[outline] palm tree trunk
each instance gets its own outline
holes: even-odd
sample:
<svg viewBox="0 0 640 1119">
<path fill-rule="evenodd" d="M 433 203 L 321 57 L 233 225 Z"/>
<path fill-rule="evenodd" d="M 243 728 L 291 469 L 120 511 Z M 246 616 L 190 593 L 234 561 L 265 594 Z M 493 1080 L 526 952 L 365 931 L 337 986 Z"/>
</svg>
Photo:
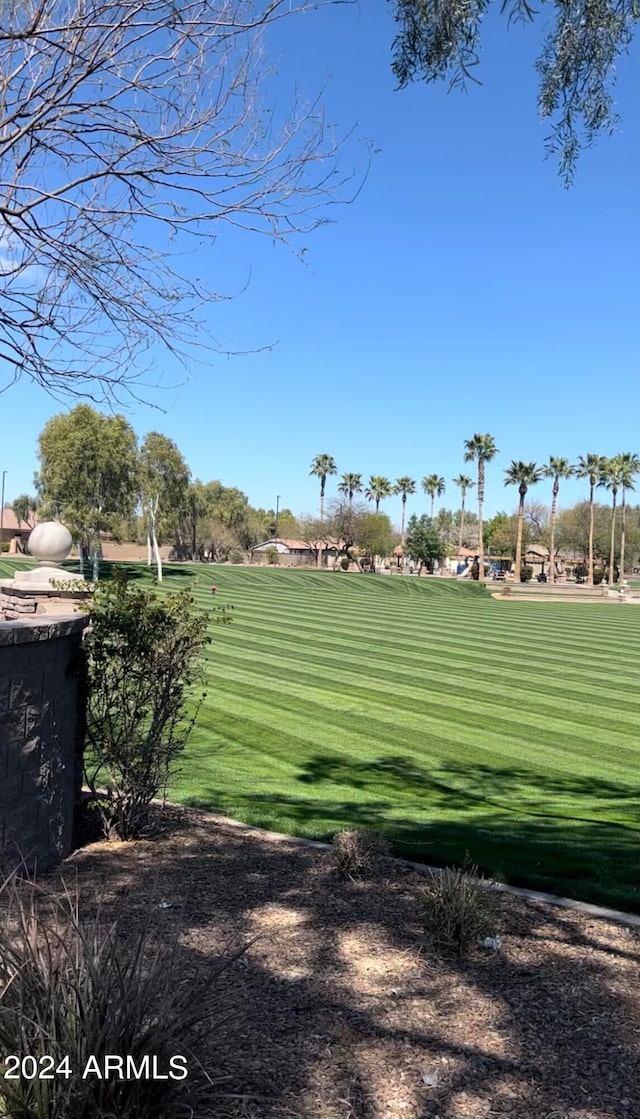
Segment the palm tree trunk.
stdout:
<svg viewBox="0 0 640 1119">
<path fill-rule="evenodd" d="M 379 507 L 380 499 L 378 496 L 376 499 L 376 503 L 375 507 L 376 511 L 376 515 L 379 511 Z"/>
<path fill-rule="evenodd" d="M 587 586 L 593 586 L 593 571 L 594 567 L 593 560 L 593 547 L 594 525 L 594 484 L 590 485 L 590 518 L 589 531 L 588 554 L 588 569 Z"/>
<path fill-rule="evenodd" d="M 431 495 L 431 500 L 430 519 L 434 520 L 433 519 L 434 513 L 434 509 L 435 495 Z"/>
<path fill-rule="evenodd" d="M 320 519 L 322 523 L 324 519 L 324 506 L 325 484 L 324 478 L 321 483 L 320 498 Z M 317 554 L 317 565 L 320 569 L 322 568 L 323 552 L 322 540 L 320 543 L 320 547 Z"/>
<path fill-rule="evenodd" d="M 552 494 L 552 503 L 550 519 L 550 538 L 549 561 L 549 570 L 548 579 L 550 584 L 555 583 L 555 523 L 557 512 L 557 501 L 559 486 L 554 483 Z"/>
<path fill-rule="evenodd" d="M 521 574 L 522 568 L 522 540 L 523 530 L 524 508 L 524 501 L 525 495 L 521 494 L 518 509 L 518 519 L 515 564 L 515 570 L 514 581 L 518 583 L 522 582 Z"/>
<path fill-rule="evenodd" d="M 461 505 L 461 516 L 459 538 L 459 553 L 462 548 L 464 525 L 465 515 L 465 499 L 463 494 Z"/>
<path fill-rule="evenodd" d="M 614 580 L 613 576 L 614 570 L 615 546 L 616 511 L 617 497 L 615 489 L 612 493 L 612 519 L 610 545 L 609 570 L 609 585 L 613 584 Z"/>
<path fill-rule="evenodd" d="M 404 552 L 405 538 L 405 519 L 406 499 L 406 495 L 403 494 L 402 501 L 402 509 L 401 532 L 402 558 L 402 570 L 404 574 L 405 560 Z"/>
<path fill-rule="evenodd" d="M 484 493 L 485 481 L 484 462 L 479 461 L 478 466 L 478 534 L 479 566 L 478 580 L 483 580 L 484 576 L 484 552 L 483 529 L 483 515 Z"/>
<path fill-rule="evenodd" d="M 624 485 L 622 486 L 621 509 L 621 535 L 620 558 L 620 565 L 619 578 L 620 586 L 622 586 L 624 579 L 625 547 L 626 535 L 626 491 Z"/>
</svg>

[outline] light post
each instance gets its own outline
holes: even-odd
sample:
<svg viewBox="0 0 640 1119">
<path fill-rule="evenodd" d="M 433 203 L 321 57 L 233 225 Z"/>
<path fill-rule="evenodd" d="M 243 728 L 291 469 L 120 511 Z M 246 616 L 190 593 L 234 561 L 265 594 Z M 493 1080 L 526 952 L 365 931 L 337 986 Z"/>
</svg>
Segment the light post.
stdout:
<svg viewBox="0 0 640 1119">
<path fill-rule="evenodd" d="M 275 524 L 275 536 L 278 540 L 278 529 L 279 507 L 280 495 L 277 495 L 276 503 Z"/>
<path fill-rule="evenodd" d="M 4 511 L 5 481 L 7 470 L 2 471 L 2 480 L 0 502 L 0 552 L 3 539 Z"/>
</svg>

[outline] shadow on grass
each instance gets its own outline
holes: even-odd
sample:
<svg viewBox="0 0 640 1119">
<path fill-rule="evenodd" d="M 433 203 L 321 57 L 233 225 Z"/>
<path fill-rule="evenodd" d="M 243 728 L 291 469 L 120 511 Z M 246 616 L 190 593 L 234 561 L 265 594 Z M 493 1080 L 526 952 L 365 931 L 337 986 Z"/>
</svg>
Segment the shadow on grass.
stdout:
<svg viewBox="0 0 640 1119">
<path fill-rule="evenodd" d="M 385 832 L 398 855 L 434 865 L 463 864 L 466 854 L 488 875 L 514 885 L 530 887 L 640 913 L 640 789 L 607 781 L 571 775 L 542 775 L 516 767 L 447 764 L 428 769 L 401 755 L 364 763 L 319 755 L 306 763 L 297 780 L 313 794 L 296 796 L 256 792 L 231 799 L 219 789 L 203 787 L 199 795 L 184 798 L 184 803 L 234 816 L 259 826 L 325 840 L 342 827 L 366 827 Z"/>
<path fill-rule="evenodd" d="M 159 931 L 181 926 L 181 965 L 214 971 L 220 947 L 255 940 L 244 958 L 220 978 L 221 1006 L 239 1018 L 202 1038 L 199 1057 L 225 1077 L 238 1097 L 238 1115 L 308 1119 L 375 1119 L 384 1114 L 405 1115 L 412 1119 L 459 1115 L 462 1098 L 477 1108 L 464 1114 L 501 1113 L 528 1119 L 549 1115 L 629 1116 L 639 1069 L 633 983 L 625 990 L 620 974 L 629 977 L 638 960 L 638 939 L 624 932 L 626 950 L 616 960 L 594 950 L 601 947 L 597 921 L 586 925 L 564 911 L 510 902 L 503 955 L 473 961 L 443 960 L 418 952 L 420 928 L 419 886 L 410 874 L 388 872 L 363 883 L 340 882 L 332 873 L 325 854 L 206 823 L 185 826 L 177 820 L 156 843 L 87 847 L 73 861 L 85 906 L 101 902 L 104 913 L 124 907 L 132 929 L 152 911 Z M 349 944 L 369 950 L 371 965 L 355 975 Z M 425 1086 L 424 1075 L 436 1070 L 437 1085 Z"/>
</svg>

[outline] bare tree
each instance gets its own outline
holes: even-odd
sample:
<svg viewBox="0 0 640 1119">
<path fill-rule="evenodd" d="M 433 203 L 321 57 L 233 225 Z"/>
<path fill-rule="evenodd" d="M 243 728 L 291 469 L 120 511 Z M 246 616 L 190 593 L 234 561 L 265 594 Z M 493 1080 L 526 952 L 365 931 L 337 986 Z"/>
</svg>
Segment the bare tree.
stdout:
<svg viewBox="0 0 640 1119">
<path fill-rule="evenodd" d="M 220 296 L 222 282 L 210 286 L 197 278 L 186 250 L 211 242 L 224 224 L 285 240 L 326 220 L 326 204 L 344 196 L 335 158 L 339 145 L 325 124 L 321 103 L 295 100 L 284 113 L 269 105 L 265 37 L 272 23 L 313 6 L 310 0 L 99 0 L 1 0 L 0 21 L 0 359 L 12 372 L 9 384 L 25 375 L 49 390 L 105 400 L 117 398 L 141 377 L 143 354 L 156 339 L 178 355 L 196 336 L 203 304 Z M 207 250 L 207 275 L 214 270 Z"/>
</svg>

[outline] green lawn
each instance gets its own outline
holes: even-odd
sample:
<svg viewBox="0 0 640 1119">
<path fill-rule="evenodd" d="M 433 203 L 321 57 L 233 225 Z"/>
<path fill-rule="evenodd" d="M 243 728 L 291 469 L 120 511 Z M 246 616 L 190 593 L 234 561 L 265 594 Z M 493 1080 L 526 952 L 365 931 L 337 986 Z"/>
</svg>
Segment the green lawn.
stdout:
<svg viewBox="0 0 640 1119">
<path fill-rule="evenodd" d="M 346 825 L 371 826 L 386 832 L 400 853 L 433 863 L 462 860 L 466 850 L 484 869 L 509 881 L 640 911 L 640 741 L 640 607 L 603 604 L 497 602 L 477 587 L 437 581 L 285 570 L 195 566 L 168 569 L 167 588 L 182 586 L 195 576 L 197 601 L 204 608 L 229 601 L 236 607 L 232 626 L 212 628 L 213 641 L 207 653 L 208 697 L 170 796 L 281 832 L 324 838 Z M 210 594 L 211 582 L 219 584 L 215 601 Z"/>
</svg>

